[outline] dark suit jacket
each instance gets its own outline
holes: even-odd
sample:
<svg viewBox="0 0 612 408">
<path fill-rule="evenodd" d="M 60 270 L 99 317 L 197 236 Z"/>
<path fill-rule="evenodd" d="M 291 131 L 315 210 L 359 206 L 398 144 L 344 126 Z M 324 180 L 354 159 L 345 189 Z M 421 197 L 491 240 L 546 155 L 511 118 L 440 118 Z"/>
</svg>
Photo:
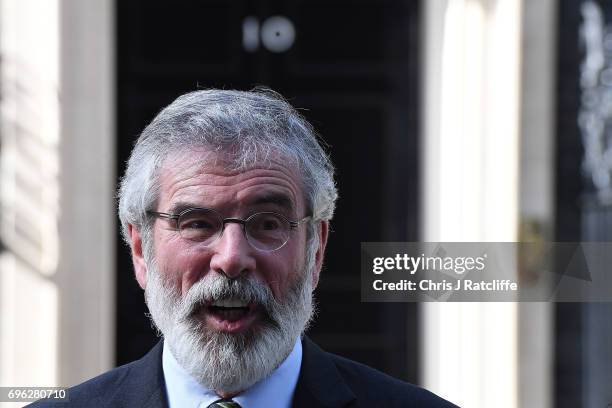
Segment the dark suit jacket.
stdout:
<svg viewBox="0 0 612 408">
<path fill-rule="evenodd" d="M 292 405 L 299 408 L 330 407 L 409 407 L 425 408 L 432 407 L 450 408 L 456 406 L 425 390 L 401 381 L 361 364 L 323 351 L 306 337 L 303 341 L 303 356 L 300 374 Z M 149 353 L 139 360 L 112 370 L 77 386 L 67 389 L 69 403 L 55 403 L 40 400 L 29 407 L 90 407 L 163 408 L 168 406 L 162 367 L 162 342 L 159 342 Z"/>
</svg>

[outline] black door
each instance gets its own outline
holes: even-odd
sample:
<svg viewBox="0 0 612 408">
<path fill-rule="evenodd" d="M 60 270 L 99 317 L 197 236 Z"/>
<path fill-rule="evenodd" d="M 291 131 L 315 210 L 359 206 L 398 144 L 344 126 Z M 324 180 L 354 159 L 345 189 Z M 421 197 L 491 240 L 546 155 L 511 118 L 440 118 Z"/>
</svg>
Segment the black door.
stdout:
<svg viewBox="0 0 612 408">
<path fill-rule="evenodd" d="M 122 174 L 130 150 L 138 134 L 159 109 L 183 92 L 210 87 L 249 89 L 257 85 L 268 86 L 281 93 L 309 119 L 328 144 L 337 169 L 340 197 L 328 248 L 325 267 L 317 293 L 320 314 L 308 334 L 325 349 L 352 358 L 413 382 L 417 380 L 416 305 L 360 303 L 360 241 L 417 241 L 418 165 L 417 125 L 419 1 L 348 0 L 274 1 L 190 1 L 160 2 L 132 0 L 117 1 L 118 91 L 118 173 Z M 144 354 L 156 340 L 148 322 L 142 294 L 134 279 L 128 250 L 118 238 L 117 321 L 117 363 L 126 363 Z"/>
</svg>

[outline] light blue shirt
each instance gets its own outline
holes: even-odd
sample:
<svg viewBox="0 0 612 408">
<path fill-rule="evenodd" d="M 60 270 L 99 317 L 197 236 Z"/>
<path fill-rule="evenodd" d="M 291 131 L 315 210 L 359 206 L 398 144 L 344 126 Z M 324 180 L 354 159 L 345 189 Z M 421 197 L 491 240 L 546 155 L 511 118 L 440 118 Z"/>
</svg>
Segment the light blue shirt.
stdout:
<svg viewBox="0 0 612 408">
<path fill-rule="evenodd" d="M 257 383 L 247 390 L 232 399 L 238 403 L 244 408 L 290 408 L 300 372 L 302 357 L 302 346 L 299 337 L 292 351 L 282 364 L 265 379 Z M 171 353 L 165 341 L 163 347 L 162 364 L 169 404 L 169 408 L 204 408 L 220 398 L 215 392 L 204 387 L 189 375 L 179 364 Z"/>
</svg>

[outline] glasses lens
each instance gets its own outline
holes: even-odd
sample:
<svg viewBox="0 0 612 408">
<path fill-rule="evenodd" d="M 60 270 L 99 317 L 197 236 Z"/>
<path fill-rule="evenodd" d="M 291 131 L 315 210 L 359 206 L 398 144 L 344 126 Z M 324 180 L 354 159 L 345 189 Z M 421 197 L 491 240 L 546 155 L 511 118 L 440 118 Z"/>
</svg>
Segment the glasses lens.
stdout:
<svg viewBox="0 0 612 408">
<path fill-rule="evenodd" d="M 189 240 L 201 242 L 205 244 L 210 244 L 217 238 L 222 228 L 222 220 L 219 214 L 211 210 L 201 209 L 193 209 L 181 214 L 178 220 L 178 228 L 182 237 Z"/>
<path fill-rule="evenodd" d="M 250 217 L 246 223 L 246 233 L 250 243 L 256 248 L 261 250 L 270 251 L 275 250 L 280 248 L 288 241 L 289 237 L 290 225 L 288 220 L 279 214 L 273 213 L 257 213 Z"/>
</svg>

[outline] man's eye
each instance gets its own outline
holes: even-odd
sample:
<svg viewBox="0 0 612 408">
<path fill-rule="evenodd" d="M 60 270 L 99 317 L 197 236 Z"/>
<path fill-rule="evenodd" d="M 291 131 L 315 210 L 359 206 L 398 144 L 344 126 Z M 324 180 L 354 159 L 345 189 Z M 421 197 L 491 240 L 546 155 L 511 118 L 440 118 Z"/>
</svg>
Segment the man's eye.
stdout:
<svg viewBox="0 0 612 408">
<path fill-rule="evenodd" d="M 271 230 L 275 230 L 281 227 L 278 221 L 279 220 L 272 219 L 268 219 L 270 220 L 266 220 L 261 223 L 261 229 L 270 231 Z"/>
<path fill-rule="evenodd" d="M 259 214 L 250 221 L 250 228 L 252 231 L 269 232 L 273 232 L 284 229 L 283 221 L 277 216 L 273 214 Z"/>
<path fill-rule="evenodd" d="M 205 220 L 192 220 L 181 224 L 179 228 L 182 230 L 187 229 L 208 230 L 213 230 L 215 226 L 211 223 Z"/>
</svg>

